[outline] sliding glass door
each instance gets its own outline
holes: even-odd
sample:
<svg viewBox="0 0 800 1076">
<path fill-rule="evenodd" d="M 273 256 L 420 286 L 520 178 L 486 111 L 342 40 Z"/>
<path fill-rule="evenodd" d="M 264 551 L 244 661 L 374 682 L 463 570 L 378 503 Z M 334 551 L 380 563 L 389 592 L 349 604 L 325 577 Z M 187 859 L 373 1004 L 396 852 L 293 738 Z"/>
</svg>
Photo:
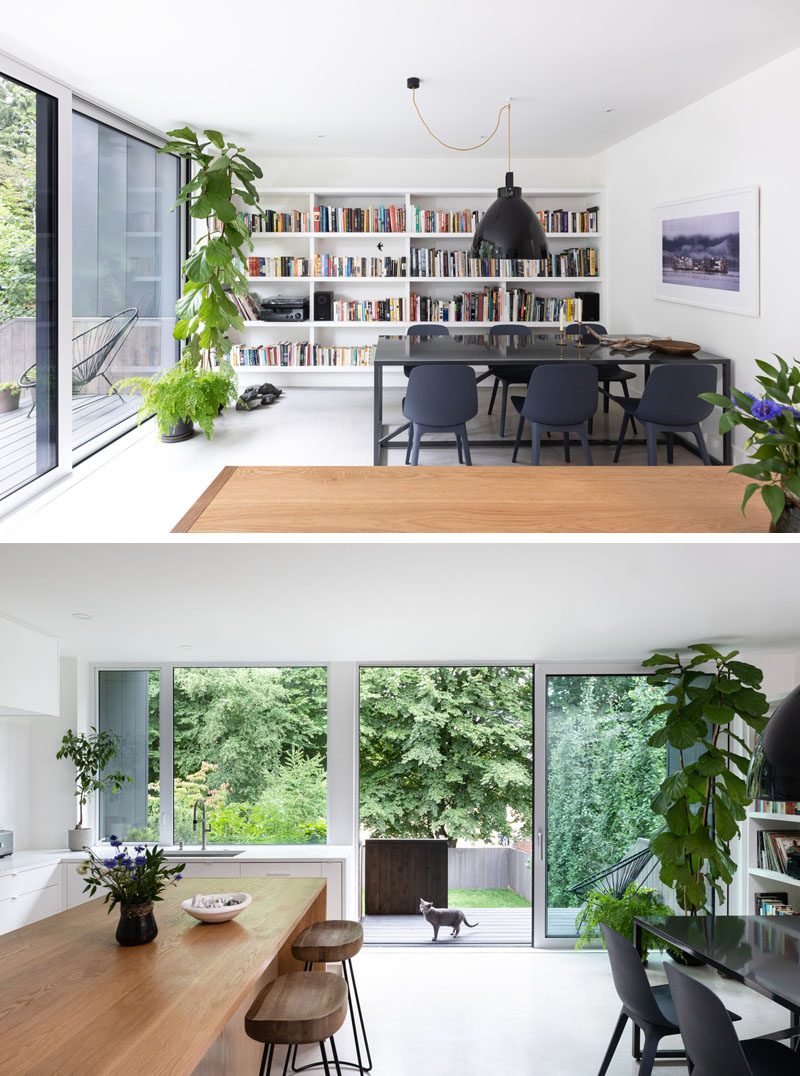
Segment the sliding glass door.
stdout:
<svg viewBox="0 0 800 1076">
<path fill-rule="evenodd" d="M 651 707 L 663 700 L 662 689 L 652 685 L 647 676 L 628 667 L 599 667 L 595 672 L 537 666 L 537 776 L 535 866 L 535 944 L 544 947 L 563 947 L 578 935 L 578 923 L 587 890 L 604 884 L 619 861 L 642 849 L 659 827 L 650 803 L 667 771 L 667 750 L 647 745 L 655 723 L 647 717 Z M 660 888 L 654 863 L 650 860 L 636 880 Z"/>
<path fill-rule="evenodd" d="M 4 74 L 0 65 L 0 499 L 55 469 L 58 463 L 57 302 L 56 230 L 57 226 L 57 98 Z"/>
<path fill-rule="evenodd" d="M 157 153 L 157 146 L 77 111 L 73 116 L 73 264 L 72 421 L 74 457 L 79 460 L 110 437 L 132 425 L 140 398 L 114 392 L 113 383 L 130 375 L 155 375 L 175 362 L 178 354 L 172 332 L 175 322 L 174 307 L 178 287 L 180 214 L 170 211 L 179 187 L 179 162 L 176 157 Z"/>
</svg>

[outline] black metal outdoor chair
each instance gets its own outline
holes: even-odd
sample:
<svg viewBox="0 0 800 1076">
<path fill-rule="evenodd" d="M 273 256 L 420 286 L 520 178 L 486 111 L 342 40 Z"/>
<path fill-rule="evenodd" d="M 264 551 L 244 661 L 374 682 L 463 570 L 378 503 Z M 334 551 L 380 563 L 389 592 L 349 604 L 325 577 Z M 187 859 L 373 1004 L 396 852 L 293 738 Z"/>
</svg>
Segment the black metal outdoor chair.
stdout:
<svg viewBox="0 0 800 1076">
<path fill-rule="evenodd" d="M 107 376 L 105 370 L 134 327 L 139 316 L 138 308 L 128 308 L 105 319 L 74 337 L 72 342 L 73 350 L 72 381 L 73 395 L 78 395 L 82 389 L 99 377 L 105 381 L 112 393 L 124 403 L 124 397 L 116 390 Z M 32 401 L 28 416 L 33 413 L 36 403 L 36 364 L 32 364 L 17 380 L 21 389 L 31 389 Z"/>
<path fill-rule="evenodd" d="M 625 857 L 619 861 L 597 873 L 581 880 L 567 891 L 583 899 L 592 891 L 602 891 L 619 898 L 623 895 L 628 887 L 640 877 L 655 858 L 651 848 L 650 839 L 640 837 Z"/>
</svg>

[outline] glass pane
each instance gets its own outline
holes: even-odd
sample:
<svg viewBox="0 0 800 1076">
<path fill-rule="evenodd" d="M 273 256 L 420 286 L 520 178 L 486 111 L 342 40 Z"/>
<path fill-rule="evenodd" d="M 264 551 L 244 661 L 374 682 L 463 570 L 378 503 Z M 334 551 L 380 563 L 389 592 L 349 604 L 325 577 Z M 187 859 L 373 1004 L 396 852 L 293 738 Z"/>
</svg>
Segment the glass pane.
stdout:
<svg viewBox="0 0 800 1076">
<path fill-rule="evenodd" d="M 200 812 L 196 829 L 193 825 L 193 806 L 200 798 L 206 805 L 209 844 L 325 844 L 327 829 L 327 669 L 319 667 L 287 668 L 248 668 L 178 668 L 174 670 L 174 838 L 192 845 L 201 843 Z"/>
<path fill-rule="evenodd" d="M 664 699 L 662 689 L 653 686 L 645 675 L 566 675 L 547 677 L 547 844 L 547 936 L 576 937 L 575 922 L 583 900 L 571 890 L 579 883 L 611 867 L 634 850 L 638 839 L 652 837 L 659 827 L 650 806 L 651 800 L 666 774 L 666 749 L 649 748 L 647 741 L 657 723 L 645 719 L 651 707 Z M 652 862 L 636 881 L 661 890 Z"/>
<path fill-rule="evenodd" d="M 533 670 L 529 667 L 362 667 L 360 677 L 360 813 L 362 842 L 384 838 L 447 841 L 447 906 L 469 910 L 467 918 L 480 920 L 480 931 L 463 930 L 459 938 L 483 944 L 531 944 L 532 920 L 531 825 L 532 813 L 532 704 Z M 380 900 L 367 900 L 367 908 L 393 909 L 388 913 L 369 914 L 365 920 L 369 942 L 427 941 L 432 932 L 397 884 L 392 894 L 382 882 Z M 384 848 L 365 843 L 364 878 L 381 875 Z M 424 847 L 407 849 L 408 857 L 423 857 Z M 414 903 L 427 894 L 416 893 Z"/>
<path fill-rule="evenodd" d="M 56 295 L 56 99 L 0 75 L 0 498 L 53 469 L 57 463 Z"/>
<path fill-rule="evenodd" d="M 101 670 L 98 675 L 98 728 L 119 737 L 119 753 L 109 762 L 108 770 L 121 772 L 131 778 L 117 794 L 107 790 L 100 794 L 100 839 L 108 839 L 112 834 L 127 840 L 157 841 L 159 837 L 159 672 L 150 670 Z"/>
<path fill-rule="evenodd" d="M 158 154 L 155 147 L 75 112 L 73 118 L 73 445 L 76 449 L 121 423 L 129 423 L 138 409 L 137 396 L 123 398 L 109 391 L 114 382 L 127 376 L 154 374 L 175 362 L 177 351 L 172 335 L 178 284 L 179 216 L 169 210 L 176 197 L 179 181 L 179 160 L 173 156 Z"/>
</svg>

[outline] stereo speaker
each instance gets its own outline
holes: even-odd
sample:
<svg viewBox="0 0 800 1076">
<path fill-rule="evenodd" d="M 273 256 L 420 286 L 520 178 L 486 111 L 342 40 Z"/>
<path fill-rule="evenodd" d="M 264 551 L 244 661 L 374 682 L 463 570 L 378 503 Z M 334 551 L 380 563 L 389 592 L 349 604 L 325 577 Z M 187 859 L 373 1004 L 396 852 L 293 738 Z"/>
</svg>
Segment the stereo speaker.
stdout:
<svg viewBox="0 0 800 1076">
<path fill-rule="evenodd" d="M 313 316 L 315 321 L 331 321 L 333 318 L 333 292 L 329 291 L 314 291 L 314 311 Z"/>
</svg>

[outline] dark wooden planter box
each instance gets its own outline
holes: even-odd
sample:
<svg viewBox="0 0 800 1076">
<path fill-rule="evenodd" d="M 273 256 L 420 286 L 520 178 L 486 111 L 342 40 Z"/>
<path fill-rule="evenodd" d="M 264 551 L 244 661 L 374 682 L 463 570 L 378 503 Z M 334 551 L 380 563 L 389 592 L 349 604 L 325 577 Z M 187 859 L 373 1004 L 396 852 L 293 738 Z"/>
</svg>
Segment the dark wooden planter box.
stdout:
<svg viewBox="0 0 800 1076">
<path fill-rule="evenodd" d="M 448 844 L 446 840 L 367 839 L 365 843 L 365 911 L 366 915 L 418 914 L 420 897 L 439 907 L 447 907 L 448 891 Z"/>
</svg>

